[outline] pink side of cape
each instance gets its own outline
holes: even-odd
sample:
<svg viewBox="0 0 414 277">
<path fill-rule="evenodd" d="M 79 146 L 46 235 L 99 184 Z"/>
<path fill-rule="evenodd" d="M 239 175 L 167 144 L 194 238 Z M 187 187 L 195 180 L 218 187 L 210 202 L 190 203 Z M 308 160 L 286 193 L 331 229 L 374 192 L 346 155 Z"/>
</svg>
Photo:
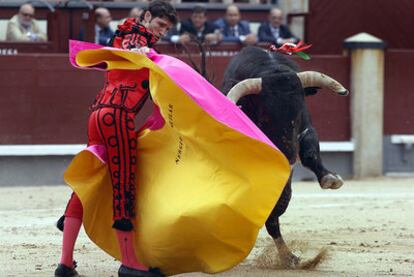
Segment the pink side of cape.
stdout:
<svg viewBox="0 0 414 277">
<path fill-rule="evenodd" d="M 151 51 L 147 56 L 156 64 L 196 103 L 205 111 L 216 120 L 229 127 L 245 135 L 265 143 L 274 148 L 276 148 L 273 144 L 251 120 L 233 103 L 205 79 L 185 63 L 171 56 L 157 54 L 152 48 Z M 70 40 L 70 60 L 73 66 L 84 69 L 77 64 L 75 59 L 76 55 L 79 51 L 103 48 L 102 46 L 84 42 Z M 146 127 L 153 129 L 158 129 L 164 121 L 157 108 L 149 118 Z M 102 70 L 102 64 L 90 67 L 91 68 Z M 126 51 L 128 50 L 115 49 L 119 51 Z"/>
<path fill-rule="evenodd" d="M 96 156 L 101 162 L 106 164 L 107 162 L 107 156 L 106 149 L 104 145 L 89 145 L 85 150 L 90 152 Z"/>
</svg>

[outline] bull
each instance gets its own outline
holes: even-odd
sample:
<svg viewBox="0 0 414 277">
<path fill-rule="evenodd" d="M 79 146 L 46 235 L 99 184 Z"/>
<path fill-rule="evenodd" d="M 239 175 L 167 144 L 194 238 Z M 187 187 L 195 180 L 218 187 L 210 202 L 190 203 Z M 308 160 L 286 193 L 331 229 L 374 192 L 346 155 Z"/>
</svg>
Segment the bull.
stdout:
<svg viewBox="0 0 414 277">
<path fill-rule="evenodd" d="M 339 175 L 330 171 L 323 165 L 320 155 L 319 141 L 317 133 L 312 124 L 311 118 L 305 102 L 305 96 L 316 94 L 319 88 L 327 88 L 340 95 L 347 95 L 348 91 L 337 81 L 324 74 L 312 71 L 308 72 L 300 72 L 297 64 L 285 55 L 275 52 L 270 52 L 257 47 L 246 47 L 232 58 L 225 72 L 222 91 L 229 98 L 240 106 L 243 111 L 283 153 L 287 158 L 289 162 L 293 167 L 299 155 L 301 163 L 315 174 L 322 189 L 337 189 L 343 185 L 343 180 Z M 279 254 L 280 261 L 284 267 L 293 268 L 299 266 L 300 258 L 293 254 L 284 241 L 280 231 L 279 218 L 286 210 L 290 201 L 292 192 L 291 184 L 292 174 L 288 180 L 279 199 L 267 220 L 265 224 L 267 231 L 274 241 Z"/>
</svg>

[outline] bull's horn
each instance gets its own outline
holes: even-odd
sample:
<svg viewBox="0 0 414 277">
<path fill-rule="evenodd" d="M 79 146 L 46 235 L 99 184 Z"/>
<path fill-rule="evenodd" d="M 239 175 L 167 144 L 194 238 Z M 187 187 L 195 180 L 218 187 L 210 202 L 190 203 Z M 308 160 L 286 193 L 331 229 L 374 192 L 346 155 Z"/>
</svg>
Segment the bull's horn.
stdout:
<svg viewBox="0 0 414 277">
<path fill-rule="evenodd" d="M 234 86 L 231 89 L 227 95 L 227 96 L 232 102 L 237 103 L 240 98 L 247 95 L 252 94 L 259 94 L 262 88 L 262 79 L 260 78 L 249 78 L 251 79 L 246 79 L 238 83 Z"/>
<path fill-rule="evenodd" d="M 339 82 L 325 74 L 319 72 L 313 71 L 304 71 L 306 72 L 301 72 L 297 74 L 301 82 L 303 87 L 319 87 L 323 88 L 325 87 L 340 95 L 345 96 L 349 94 L 349 91 L 342 86 Z"/>
</svg>

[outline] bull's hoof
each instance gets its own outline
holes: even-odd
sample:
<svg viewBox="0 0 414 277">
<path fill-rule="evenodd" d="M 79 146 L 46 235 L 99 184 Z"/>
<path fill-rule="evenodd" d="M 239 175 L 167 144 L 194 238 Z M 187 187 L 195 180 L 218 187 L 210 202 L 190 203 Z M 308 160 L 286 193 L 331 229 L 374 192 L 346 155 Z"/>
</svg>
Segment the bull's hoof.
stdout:
<svg viewBox="0 0 414 277">
<path fill-rule="evenodd" d="M 292 253 L 287 253 L 284 255 L 280 255 L 280 258 L 281 264 L 283 268 L 292 269 L 298 268 L 298 267 L 300 263 L 300 258 L 295 255 Z"/>
<path fill-rule="evenodd" d="M 322 189 L 336 189 L 340 188 L 343 184 L 344 182 L 340 175 L 330 173 L 321 178 L 320 185 Z"/>
</svg>

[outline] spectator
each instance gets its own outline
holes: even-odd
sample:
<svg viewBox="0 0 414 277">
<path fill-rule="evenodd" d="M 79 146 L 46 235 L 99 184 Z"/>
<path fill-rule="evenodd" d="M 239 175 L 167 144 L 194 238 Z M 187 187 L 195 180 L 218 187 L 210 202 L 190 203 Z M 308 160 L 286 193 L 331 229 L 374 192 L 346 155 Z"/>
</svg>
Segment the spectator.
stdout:
<svg viewBox="0 0 414 277">
<path fill-rule="evenodd" d="M 128 17 L 124 18 L 119 21 L 119 24 L 121 24 L 125 22 L 128 18 L 140 18 L 143 11 L 142 7 L 136 6 L 132 8 L 131 9 L 128 14 Z"/>
<path fill-rule="evenodd" d="M 204 41 L 210 44 L 216 44 L 222 40 L 222 36 L 217 26 L 213 23 L 207 21 L 206 8 L 201 5 L 196 5 L 193 9 L 192 13 L 191 18 L 181 22 L 180 30 L 179 31 L 179 35 L 173 35 L 170 40 L 175 43 L 179 43 L 184 44 L 190 42 L 192 36 L 199 41 L 204 42 Z"/>
<path fill-rule="evenodd" d="M 129 15 L 128 17 L 131 18 L 140 18 L 141 15 L 143 11 L 143 9 L 137 6 L 135 7 L 134 7 L 130 10 Z"/>
<path fill-rule="evenodd" d="M 95 43 L 98 44 L 105 46 L 108 46 L 109 41 L 111 40 L 114 34 L 114 32 L 110 27 L 110 23 L 112 19 L 111 15 L 108 9 L 102 7 L 95 9 L 95 22 L 96 20 L 95 29 Z"/>
<path fill-rule="evenodd" d="M 236 5 L 232 4 L 227 7 L 225 17 L 217 20 L 216 24 L 219 28 L 223 36 L 223 42 L 236 42 L 250 45 L 256 43 L 257 39 L 255 34 L 251 33 L 249 22 L 242 20 L 239 9 Z"/>
<path fill-rule="evenodd" d="M 269 18 L 268 22 L 265 22 L 260 25 L 258 33 L 259 42 L 268 42 L 273 43 L 279 46 L 287 42 L 296 43 L 300 40 L 292 34 L 287 26 L 282 24 L 283 20 L 283 15 L 282 11 L 278 8 L 272 8 L 269 14 Z"/>
<path fill-rule="evenodd" d="M 7 26 L 6 37 L 6 41 L 36 41 L 38 42 L 47 40 L 47 35 L 41 31 L 38 22 L 34 19 L 35 13 L 34 7 L 31 4 L 27 3 L 20 6 L 18 14 L 14 15 L 9 21 Z"/>
</svg>

